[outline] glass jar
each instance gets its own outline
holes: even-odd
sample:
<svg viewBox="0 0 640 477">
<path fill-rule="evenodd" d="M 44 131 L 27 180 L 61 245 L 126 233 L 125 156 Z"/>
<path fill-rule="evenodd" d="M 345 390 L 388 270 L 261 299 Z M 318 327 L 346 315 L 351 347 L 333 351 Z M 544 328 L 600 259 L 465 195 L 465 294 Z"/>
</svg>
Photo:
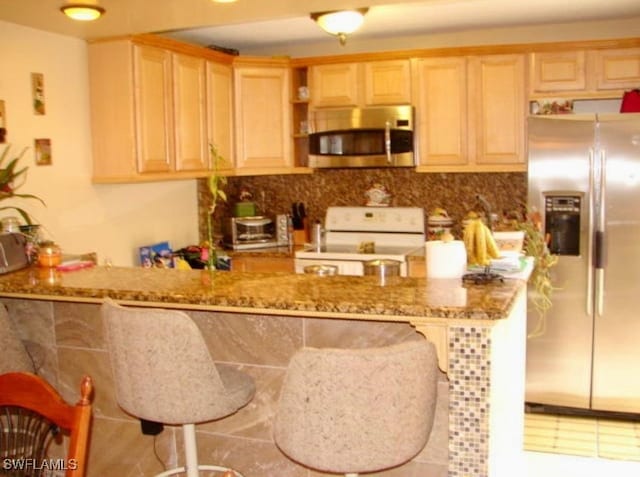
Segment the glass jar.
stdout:
<svg viewBox="0 0 640 477">
<path fill-rule="evenodd" d="M 61 262 L 62 254 L 61 250 L 59 246 L 52 242 L 44 242 L 39 245 L 38 252 L 38 262 L 41 267 L 54 267 L 58 266 Z"/>
<path fill-rule="evenodd" d="M 2 233 L 15 233 L 20 232 L 20 224 L 18 218 L 13 216 L 9 216 L 11 217 L 6 217 L 1 220 Z"/>
</svg>

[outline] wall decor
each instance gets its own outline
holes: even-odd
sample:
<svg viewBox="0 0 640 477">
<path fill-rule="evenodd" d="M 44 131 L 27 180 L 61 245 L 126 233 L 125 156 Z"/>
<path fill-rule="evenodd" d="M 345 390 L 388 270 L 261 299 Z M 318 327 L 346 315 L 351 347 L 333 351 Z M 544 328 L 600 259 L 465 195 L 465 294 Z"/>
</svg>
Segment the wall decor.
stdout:
<svg viewBox="0 0 640 477">
<path fill-rule="evenodd" d="M 44 77 L 42 73 L 31 73 L 33 102 L 34 114 L 39 115 L 45 115 L 46 111 L 45 107 L 44 86 Z"/>
<path fill-rule="evenodd" d="M 6 116 L 5 105 L 4 100 L 0 100 L 0 143 L 4 143 L 5 142 L 6 134 Z"/>
<path fill-rule="evenodd" d="M 35 153 L 35 161 L 36 165 L 51 165 L 52 163 L 51 140 L 47 138 L 42 138 L 38 139 L 35 139 L 34 143 Z"/>
</svg>

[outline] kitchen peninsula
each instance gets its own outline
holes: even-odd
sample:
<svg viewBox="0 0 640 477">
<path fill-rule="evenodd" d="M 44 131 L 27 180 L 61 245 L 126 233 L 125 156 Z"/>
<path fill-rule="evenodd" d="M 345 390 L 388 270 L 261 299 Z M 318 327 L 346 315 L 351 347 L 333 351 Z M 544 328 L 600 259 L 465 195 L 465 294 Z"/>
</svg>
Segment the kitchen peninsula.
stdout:
<svg viewBox="0 0 640 477">
<path fill-rule="evenodd" d="M 137 422 L 116 406 L 98 309 L 103 297 L 110 297 L 122 304 L 182 309 L 191 315 L 201 329 L 215 360 L 236 364 L 255 378 L 258 392 L 251 404 L 226 420 L 198 425 L 200 453 L 203 461 L 221 462 L 242 470 L 248 476 L 308 476 L 307 470 L 285 458 L 271 440 L 271 416 L 289 358 L 301 346 L 363 347 L 384 345 L 421 336 L 415 330 L 435 342 L 443 375 L 438 405 L 441 411 L 426 449 L 402 468 L 401 475 L 458 476 L 504 476 L 518 473 L 522 452 L 526 295 L 526 280 L 512 279 L 484 285 L 464 284 L 460 281 L 394 277 L 392 282 L 381 287 L 376 277 L 294 275 L 287 273 L 252 273 L 98 267 L 64 274 L 31 268 L 0 276 L 0 299 L 6 305 L 41 373 L 54 382 L 71 401 L 77 395 L 76 384 L 83 373 L 91 374 L 96 384 L 94 433 L 88 475 L 124 475 L 124 467 L 137 466 L 146 476 L 161 470 L 153 455 L 153 442 L 141 434 Z M 156 442 L 162 460 L 176 459 L 174 430 L 168 426 Z M 396 469 L 379 475 L 398 475 Z"/>
</svg>

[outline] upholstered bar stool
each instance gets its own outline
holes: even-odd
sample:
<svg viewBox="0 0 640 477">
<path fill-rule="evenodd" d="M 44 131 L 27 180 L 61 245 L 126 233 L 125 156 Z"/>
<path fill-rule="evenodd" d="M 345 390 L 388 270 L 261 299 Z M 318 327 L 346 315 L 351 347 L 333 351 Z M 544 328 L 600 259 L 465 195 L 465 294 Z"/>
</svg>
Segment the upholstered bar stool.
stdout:
<svg viewBox="0 0 640 477">
<path fill-rule="evenodd" d="M 378 471 L 400 465 L 412 459 L 426 445 L 433 423 L 437 394 L 437 360 L 434 344 L 422 339 L 385 347 L 364 349 L 327 349 L 303 348 L 294 355 L 287 370 L 274 423 L 274 438 L 278 447 L 295 462 L 320 471 L 356 476 L 360 473 Z"/>
<path fill-rule="evenodd" d="M 200 470 L 228 472 L 224 475 L 243 476 L 239 472 L 225 467 L 213 465 L 198 465 L 195 424 L 219 419 L 235 413 L 252 399 L 256 388 L 251 377 L 229 366 L 214 364 L 199 328 L 187 314 L 176 310 L 150 309 L 123 307 L 110 300 L 106 300 L 101 309 L 115 384 L 117 402 L 126 412 L 141 419 L 158 423 L 182 425 L 184 440 L 185 466 L 159 473 L 157 477 L 185 473 L 189 477 L 197 477 Z"/>
</svg>

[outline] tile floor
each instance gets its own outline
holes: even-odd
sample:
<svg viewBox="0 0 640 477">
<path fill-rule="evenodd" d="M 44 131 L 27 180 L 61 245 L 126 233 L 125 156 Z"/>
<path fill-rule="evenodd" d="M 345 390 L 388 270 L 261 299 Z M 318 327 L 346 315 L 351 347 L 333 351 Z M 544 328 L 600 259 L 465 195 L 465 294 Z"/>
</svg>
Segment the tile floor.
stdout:
<svg viewBox="0 0 640 477">
<path fill-rule="evenodd" d="M 640 423 L 588 418 L 539 414 L 525 414 L 525 459 L 528 477 L 587 477 L 596 476 L 619 477 L 640 477 Z"/>
</svg>

